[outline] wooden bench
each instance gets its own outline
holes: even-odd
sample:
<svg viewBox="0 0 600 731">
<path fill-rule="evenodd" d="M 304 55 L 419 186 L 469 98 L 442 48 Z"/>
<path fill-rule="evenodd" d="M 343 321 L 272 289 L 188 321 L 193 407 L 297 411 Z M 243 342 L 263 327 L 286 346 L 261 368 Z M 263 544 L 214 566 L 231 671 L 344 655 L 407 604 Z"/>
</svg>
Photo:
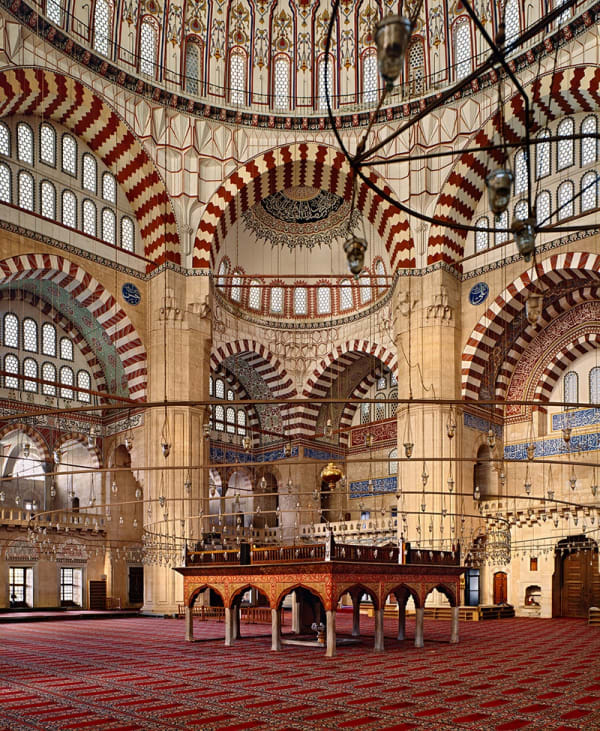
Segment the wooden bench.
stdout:
<svg viewBox="0 0 600 731">
<path fill-rule="evenodd" d="M 593 625 L 600 626 L 600 607 L 590 607 L 588 611 L 588 624 Z"/>
<path fill-rule="evenodd" d="M 240 609 L 240 621 L 246 623 L 260 623 L 271 624 L 271 609 L 267 607 L 244 607 L 243 605 Z M 212 620 L 222 622 L 225 620 L 225 611 L 224 607 L 201 606 L 192 607 L 192 616 L 202 621 L 210 621 Z M 185 617 L 185 604 L 178 604 L 178 618 Z"/>
<path fill-rule="evenodd" d="M 494 619 L 511 618 L 515 616 L 515 611 L 513 606 L 509 605 L 487 605 L 479 607 L 479 616 L 480 620 Z"/>
</svg>

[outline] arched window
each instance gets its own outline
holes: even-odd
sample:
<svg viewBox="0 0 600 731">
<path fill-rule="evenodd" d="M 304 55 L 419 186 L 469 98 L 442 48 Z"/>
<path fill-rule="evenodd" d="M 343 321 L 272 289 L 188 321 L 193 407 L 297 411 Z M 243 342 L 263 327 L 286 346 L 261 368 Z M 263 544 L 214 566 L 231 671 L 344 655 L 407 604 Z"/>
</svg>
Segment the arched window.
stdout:
<svg viewBox="0 0 600 731">
<path fill-rule="evenodd" d="M 382 260 L 378 259 L 375 265 L 375 272 L 377 276 L 376 282 L 377 284 L 377 288 L 380 292 L 386 289 L 387 282 L 385 272 L 385 268 Z"/>
<path fill-rule="evenodd" d="M 140 48 L 139 52 L 141 73 L 145 74 L 154 78 L 156 74 L 157 48 L 157 29 L 153 20 L 147 16 L 142 19 L 140 34 Z"/>
<path fill-rule="evenodd" d="M 56 219 L 56 193 L 54 185 L 45 179 L 41 184 L 41 192 L 40 196 L 41 200 L 41 215 L 47 218 L 54 220 Z"/>
<path fill-rule="evenodd" d="M 515 176 L 514 189 L 515 194 L 520 194 L 526 192 L 528 183 L 527 172 L 527 162 L 526 155 L 524 150 L 518 150 L 515 156 L 514 165 L 514 172 Z"/>
<path fill-rule="evenodd" d="M 573 198 L 574 192 L 574 186 L 572 181 L 564 181 L 559 187 L 557 193 L 557 212 L 558 220 L 562 220 L 574 215 L 574 202 Z"/>
<path fill-rule="evenodd" d="M 79 370 L 77 374 L 77 384 L 78 388 L 84 389 L 91 390 L 91 380 L 90 376 L 88 372 L 83 370 Z M 77 400 L 81 402 L 89 403 L 91 399 L 90 393 L 85 391 L 78 391 L 77 396 Z"/>
<path fill-rule="evenodd" d="M 508 45 L 517 39 L 520 33 L 520 24 L 519 5 L 518 0 L 507 0 L 504 11 L 506 44 Z"/>
<path fill-rule="evenodd" d="M 373 103 L 377 101 L 378 81 L 378 75 L 377 58 L 375 49 L 370 49 L 364 53 L 362 60 L 362 75 L 363 103 Z"/>
<path fill-rule="evenodd" d="M 19 389 L 20 387 L 18 377 L 14 377 L 19 374 L 19 362 L 17 357 L 12 354 L 7 354 L 4 359 L 4 370 L 9 374 L 15 374 L 15 376 L 12 375 L 5 375 L 4 380 L 4 384 L 6 388 L 15 389 Z"/>
<path fill-rule="evenodd" d="M 582 167 L 597 161 L 598 157 L 598 140 L 595 136 L 581 138 L 581 163 Z M 595 115 L 590 115 L 585 118 L 581 124 L 581 135 L 596 135 L 598 131 L 597 119 Z"/>
<path fill-rule="evenodd" d="M 42 354 L 51 357 L 56 357 L 56 328 L 50 323 L 44 323 L 42 326 Z"/>
<path fill-rule="evenodd" d="M 390 386 L 397 386 L 398 380 L 397 382 L 397 377 L 394 371 L 393 370 L 390 374 Z"/>
<path fill-rule="evenodd" d="M 82 187 L 86 190 L 96 194 L 97 186 L 97 164 L 95 159 L 90 153 L 84 153 L 82 160 Z"/>
<path fill-rule="evenodd" d="M 557 144 L 557 169 L 562 170 L 574 164 L 574 139 L 565 139 L 563 138 L 574 134 L 574 122 L 572 118 L 568 118 L 561 121 L 557 129 L 557 136 L 560 138 Z"/>
<path fill-rule="evenodd" d="M 19 161 L 32 165 L 34 161 L 34 147 L 33 132 L 30 126 L 23 122 L 19 122 L 17 126 L 17 157 Z"/>
<path fill-rule="evenodd" d="M 275 58 L 274 65 L 274 107 L 279 110 L 284 110 L 290 108 L 290 61 L 288 57 L 280 54 Z"/>
<path fill-rule="evenodd" d="M 7 313 L 4 317 L 3 326 L 3 345 L 7 347 L 19 348 L 19 322 L 17 316 L 11 313 Z"/>
<path fill-rule="evenodd" d="M 62 223 L 72 228 L 77 228 L 77 201 L 75 196 L 70 190 L 64 190 L 62 194 Z"/>
<path fill-rule="evenodd" d="M 235 409 L 232 407 L 228 407 L 226 410 L 226 429 L 227 433 L 231 434 L 235 433 L 236 418 L 235 413 Z"/>
<path fill-rule="evenodd" d="M 55 366 L 51 363 L 45 362 L 42 367 L 42 380 L 47 381 L 56 382 L 56 370 Z M 56 396 L 56 386 L 50 383 L 42 384 L 42 391 L 43 395 Z"/>
<path fill-rule="evenodd" d="M 396 416 L 397 410 L 397 403 L 391 403 L 390 406 L 390 417 L 392 417 Z M 390 392 L 389 397 L 391 399 L 397 399 L 398 395 L 397 390 L 394 390 Z"/>
<path fill-rule="evenodd" d="M 283 314 L 283 287 L 279 286 L 275 286 L 271 288 L 270 295 L 270 311 L 275 314 Z"/>
<path fill-rule="evenodd" d="M 364 272 L 359 279 L 359 296 L 361 304 L 365 304 L 371 300 L 372 296 L 371 280 L 368 272 Z"/>
<path fill-rule="evenodd" d="M 296 287 L 294 290 L 294 314 L 299 315 L 305 315 L 308 313 L 307 292 L 306 287 Z"/>
<path fill-rule="evenodd" d="M 62 24 L 62 4 L 61 0 L 46 0 L 46 15 L 49 20 L 56 25 L 61 26 Z"/>
<path fill-rule="evenodd" d="M 12 199 L 11 182 L 11 174 L 9 166 L 4 163 L 0 163 L 0 201 L 10 203 Z"/>
<path fill-rule="evenodd" d="M 550 141 L 544 141 L 536 143 L 536 179 L 542 178 L 550 174 L 551 170 L 551 166 Z M 540 132 L 538 136 L 538 140 L 548 138 L 550 134 L 549 130 L 545 129 Z"/>
<path fill-rule="evenodd" d="M 486 230 L 477 230 L 475 234 L 475 249 L 476 253 L 487 250 L 489 246 L 489 232 Z M 489 219 L 485 216 L 478 219 L 475 226 L 479 229 L 485 229 L 489 228 Z"/>
<path fill-rule="evenodd" d="M 230 100 L 231 104 L 238 105 L 246 105 L 246 79 L 247 61 L 246 54 L 241 48 L 235 48 L 231 50 L 229 62 L 229 74 Z"/>
<path fill-rule="evenodd" d="M 462 16 L 455 21 L 453 28 L 453 37 L 455 68 L 455 78 L 458 80 L 463 78 L 471 72 L 472 68 L 471 33 L 470 24 L 467 16 Z"/>
<path fill-rule="evenodd" d="M 581 202 L 581 210 L 582 212 L 594 209 L 598 206 L 598 174 L 595 170 L 591 170 L 582 176 L 580 186 L 581 184 L 581 194 L 580 198 Z"/>
<path fill-rule="evenodd" d="M 215 385 L 215 394 L 216 398 L 220 399 L 224 399 L 225 395 L 225 391 L 224 382 L 222 379 L 217 379 Z"/>
<path fill-rule="evenodd" d="M 370 403 L 362 403 L 360 411 L 360 423 L 363 424 L 369 423 L 371 420 L 370 411 L 371 413 L 371 407 Z"/>
<path fill-rule="evenodd" d="M 523 200 L 519 200 L 515 206 L 514 211 L 514 216 L 513 220 L 516 219 L 525 220 L 528 216 L 528 206 L 527 201 Z"/>
<path fill-rule="evenodd" d="M 110 43 L 111 15 L 111 7 L 107 0 L 95 0 L 94 19 L 93 47 L 95 51 L 103 55 L 108 56 Z"/>
<path fill-rule="evenodd" d="M 215 408 L 215 429 L 218 431 L 224 431 L 225 426 L 224 425 L 224 418 L 225 414 L 224 407 L 218 404 Z"/>
<path fill-rule="evenodd" d="M 69 399 L 73 399 L 73 390 L 67 386 L 74 386 L 74 377 L 73 370 L 68 366 L 62 366 L 60 369 L 60 381 L 61 385 L 60 394 L 61 398 Z"/>
<path fill-rule="evenodd" d="M 113 175 L 108 172 L 104 172 L 102 176 L 102 197 L 106 200 L 116 205 L 116 181 Z"/>
<path fill-rule="evenodd" d="M 236 302 L 241 302 L 241 282 L 242 280 L 239 272 L 234 272 L 232 277 L 231 284 L 231 299 Z"/>
<path fill-rule="evenodd" d="M 83 232 L 90 236 L 96 236 L 96 206 L 90 199 L 84 199 L 82 206 L 82 212 Z"/>
<path fill-rule="evenodd" d="M 71 340 L 67 337 L 62 337 L 60 340 L 60 359 L 66 360 L 73 361 L 74 357 L 74 353 L 73 344 Z"/>
<path fill-rule="evenodd" d="M 10 131 L 8 127 L 5 123 L 0 123 L 0 154 L 7 156 L 10 156 Z"/>
<path fill-rule="evenodd" d="M 102 213 L 102 240 L 114 246 L 116 242 L 116 219 L 115 214 L 112 209 L 103 208 Z"/>
<path fill-rule="evenodd" d="M 261 310 L 261 299 L 262 301 L 260 282 L 254 279 L 250 283 L 250 288 L 249 293 L 248 304 L 251 309 L 257 310 Z"/>
<path fill-rule="evenodd" d="M 244 409 L 238 409 L 237 414 L 237 430 L 239 435 L 245 436 L 246 432 L 246 414 Z"/>
<path fill-rule="evenodd" d="M 217 284 L 218 287 L 224 288 L 226 284 L 225 276 L 228 274 L 229 266 L 227 259 L 223 259 L 220 264 L 219 268 Z"/>
<path fill-rule="evenodd" d="M 349 279 L 342 279 L 340 286 L 340 310 L 343 311 L 350 310 L 353 306 L 353 300 L 352 285 Z"/>
<path fill-rule="evenodd" d="M 25 171 L 20 171 L 18 175 L 18 202 L 20 207 L 26 210 L 33 211 L 34 209 L 34 180 L 32 175 Z"/>
<path fill-rule="evenodd" d="M 234 400 L 234 393 L 232 389 L 228 389 L 227 392 L 227 400 L 232 401 Z"/>
<path fill-rule="evenodd" d="M 398 451 L 396 447 L 389 452 L 388 457 L 388 474 L 391 475 L 397 474 L 398 470 L 398 461 L 397 463 L 398 455 Z"/>
<path fill-rule="evenodd" d="M 424 94 L 425 68 L 423 42 L 421 38 L 414 38 L 411 42 L 407 52 L 408 66 L 408 79 L 410 94 L 414 96 Z"/>
<path fill-rule="evenodd" d="M 134 224 L 131 218 L 124 216 L 121 220 L 121 248 L 129 252 L 134 253 L 135 249 L 135 231 Z"/>
<path fill-rule="evenodd" d="M 35 359 L 31 358 L 26 358 L 23 362 L 23 375 L 27 377 L 23 382 L 23 387 L 25 391 L 32 392 L 38 392 L 37 381 L 28 379 L 38 379 L 38 365 Z"/>
<path fill-rule="evenodd" d="M 600 404 L 600 367 L 595 367 L 590 370 L 589 377 L 589 392 L 590 402 L 594 404 Z"/>
<path fill-rule="evenodd" d="M 201 65 L 200 52 L 201 48 L 199 43 L 194 38 L 189 38 L 186 43 L 185 62 L 185 92 L 194 95 L 199 95 L 199 86 Z"/>
<path fill-rule="evenodd" d="M 334 64 L 323 55 L 318 62 L 318 89 L 319 109 L 323 110 L 327 110 L 327 94 L 330 98 L 333 107 L 333 74 Z"/>
<path fill-rule="evenodd" d="M 550 223 L 551 219 L 551 197 L 549 191 L 546 190 L 539 193 L 536 198 L 536 221 L 538 226 L 546 225 Z"/>
<path fill-rule="evenodd" d="M 77 144 L 75 138 L 68 134 L 63 135 L 61 144 L 62 148 L 61 152 L 62 162 L 62 171 L 76 177 L 77 171 Z"/>
<path fill-rule="evenodd" d="M 209 376 L 209 395 L 211 398 L 214 394 L 214 380 L 212 376 Z"/>
<path fill-rule="evenodd" d="M 38 352 L 38 327 L 36 321 L 33 319 L 28 317 L 23 320 L 23 350 L 30 352 Z"/>
<path fill-rule="evenodd" d="M 498 230 L 501 229 L 508 229 L 508 211 L 505 211 L 497 217 L 496 222 L 495 243 L 496 246 L 502 244 L 508 240 L 508 232 L 505 230 Z"/>
<path fill-rule="evenodd" d="M 329 286 L 319 286 L 317 289 L 317 314 L 322 315 L 331 313 L 331 290 Z"/>
<path fill-rule="evenodd" d="M 378 394 L 376 398 L 378 399 L 375 403 L 375 420 L 377 421 L 385 419 L 386 414 L 385 413 L 386 409 L 385 408 L 385 403 L 379 400 L 384 398 L 384 394 Z"/>
<path fill-rule="evenodd" d="M 563 399 L 566 404 L 570 404 L 577 403 L 579 399 L 579 394 L 578 389 L 579 385 L 577 372 L 571 371 L 564 375 L 563 382 L 564 397 Z"/>
<path fill-rule="evenodd" d="M 54 128 L 49 124 L 43 123 L 40 128 L 40 138 L 39 142 L 40 146 L 40 161 L 48 165 L 55 166 L 56 164 L 56 133 Z"/>
<path fill-rule="evenodd" d="M 567 8 L 560 14 L 556 20 L 556 25 L 557 27 L 565 23 L 570 19 L 572 11 L 571 8 Z M 565 4 L 565 0 L 555 0 L 554 4 L 554 8 L 560 7 Z"/>
</svg>

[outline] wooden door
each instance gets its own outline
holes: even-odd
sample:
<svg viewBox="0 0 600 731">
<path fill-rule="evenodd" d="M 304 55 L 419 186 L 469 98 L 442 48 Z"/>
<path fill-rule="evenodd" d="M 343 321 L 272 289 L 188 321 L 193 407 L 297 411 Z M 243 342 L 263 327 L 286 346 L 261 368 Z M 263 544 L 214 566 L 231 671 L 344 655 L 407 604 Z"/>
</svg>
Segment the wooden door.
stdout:
<svg viewBox="0 0 600 731">
<path fill-rule="evenodd" d="M 598 554 L 592 550 L 583 550 L 579 552 L 572 552 L 562 557 L 561 576 L 562 580 L 560 588 L 560 616 L 587 618 L 589 606 L 600 606 L 600 575 L 598 571 Z"/>
<path fill-rule="evenodd" d="M 494 574 L 493 595 L 493 600 L 494 604 L 498 604 L 507 603 L 507 574 L 504 572 L 497 572 Z"/>
</svg>

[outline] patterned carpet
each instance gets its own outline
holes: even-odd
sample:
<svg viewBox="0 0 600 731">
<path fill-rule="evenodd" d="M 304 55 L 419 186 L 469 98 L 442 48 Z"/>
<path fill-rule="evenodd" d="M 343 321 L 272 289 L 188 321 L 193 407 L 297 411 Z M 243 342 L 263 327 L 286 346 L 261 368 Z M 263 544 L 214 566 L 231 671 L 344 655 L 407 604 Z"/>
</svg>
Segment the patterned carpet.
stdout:
<svg viewBox="0 0 600 731">
<path fill-rule="evenodd" d="M 600 627 L 589 627 L 584 620 L 515 619 L 460 624 L 461 644 L 448 645 L 449 622 L 425 621 L 425 649 L 415 649 L 411 639 L 399 643 L 394 638 L 396 621 L 386 620 L 386 654 L 372 652 L 372 635 L 360 645 L 340 648 L 336 660 L 326 660 L 321 650 L 288 645 L 279 653 L 271 653 L 268 625 L 242 625 L 243 638 L 232 648 L 223 647 L 224 624 L 195 622 L 196 643 L 185 643 L 183 620 L 132 618 L 127 619 L 49 622 L 0 626 L 0 727 L 1 731 L 83 729 L 121 731 L 183 729 L 234 731 L 245 729 L 347 729 L 402 731 L 412 729 L 482 729 L 486 731 L 600 729 Z M 338 616 L 338 632 L 350 631 L 351 615 Z M 373 619 L 361 618 L 364 634 L 373 634 Z M 407 621 L 408 638 L 413 636 L 414 623 Z"/>
</svg>

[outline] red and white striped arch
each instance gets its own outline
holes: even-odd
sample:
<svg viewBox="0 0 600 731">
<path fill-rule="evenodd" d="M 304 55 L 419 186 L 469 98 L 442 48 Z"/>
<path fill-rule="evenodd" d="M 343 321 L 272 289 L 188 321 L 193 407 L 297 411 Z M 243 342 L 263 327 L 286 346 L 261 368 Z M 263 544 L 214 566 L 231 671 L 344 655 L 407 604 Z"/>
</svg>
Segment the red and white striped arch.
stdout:
<svg viewBox="0 0 600 731">
<path fill-rule="evenodd" d="M 24 280 L 41 280 L 53 282 L 89 311 L 103 329 L 114 347 L 121 360 L 127 380 L 130 399 L 145 401 L 147 385 L 147 363 L 146 350 L 128 317 L 111 294 L 96 280 L 79 266 L 61 256 L 45 254 L 26 254 L 0 261 L 0 286 Z"/>
<path fill-rule="evenodd" d="M 528 270 L 515 280 L 495 299 L 476 325 L 467 342 L 462 354 L 462 397 L 466 400 L 478 400 L 482 377 L 488 362 L 489 355 L 502 339 L 508 326 L 514 318 L 522 313 L 529 292 L 535 287 L 543 291 L 549 291 L 561 285 L 580 284 L 583 290 L 588 282 L 593 288 L 600 283 L 600 256 L 585 252 L 571 252 L 552 255 L 538 263 L 537 271 Z M 525 331 L 525 336 L 514 345 L 515 355 L 510 356 L 512 361 L 516 362 L 516 354 L 524 350 L 532 336 Z M 502 365 L 500 386 L 505 389 L 513 363 L 508 362 Z M 577 301 L 577 295 L 571 295 L 571 300 L 565 297 L 563 306 L 567 307 L 570 301 Z M 551 317 L 554 310 L 550 310 L 544 314 L 546 318 Z"/>
<path fill-rule="evenodd" d="M 259 155 L 243 165 L 228 178 L 211 197 L 203 214 L 195 240 L 193 266 L 199 268 L 214 267 L 222 244 L 229 230 L 244 212 L 268 196 L 292 186 L 307 186 L 329 191 L 349 201 L 352 196 L 352 177 L 351 170 L 342 152 L 324 144 L 305 142 L 280 147 Z M 389 255 L 391 270 L 415 266 L 414 251 L 408 220 L 404 214 L 371 190 L 363 181 L 358 181 L 356 205 L 374 227 L 384 242 Z M 394 194 L 377 173 L 371 173 L 371 180 L 387 193 Z"/>
<path fill-rule="evenodd" d="M 0 441 L 9 434 L 15 432 L 27 435 L 31 440 L 31 441 L 37 448 L 41 454 L 44 462 L 51 463 L 52 460 L 49 447 L 48 446 L 45 439 L 41 433 L 28 424 L 24 423 L 9 423 L 0 428 Z"/>
<path fill-rule="evenodd" d="M 359 406 L 359 403 L 347 403 L 344 408 L 340 417 L 339 426 L 340 433 L 339 440 L 340 446 L 347 446 L 349 439 L 350 429 L 355 413 Z M 368 392 L 371 387 L 377 380 L 378 376 L 373 373 L 368 373 L 354 389 L 350 395 L 351 399 L 364 397 Z"/>
<path fill-rule="evenodd" d="M 175 217 L 165 186 L 154 164 L 128 126 L 106 102 L 81 82 L 66 75 L 39 68 L 12 68 L 0 72 L 0 117 L 15 115 L 37 115 L 59 123 L 70 129 L 96 153 L 113 173 L 126 196 L 137 219 L 144 246 L 144 255 L 153 262 L 148 269 L 167 261 L 180 263 L 180 246 Z"/>
<path fill-rule="evenodd" d="M 73 432 L 63 434 L 59 434 L 57 441 L 54 445 L 54 449 L 65 451 L 71 446 L 78 444 L 84 448 L 96 462 L 94 466 L 98 468 L 102 466 L 103 462 L 102 453 L 100 447 L 97 445 L 90 447 L 87 441 L 87 438 L 83 437 L 81 433 Z"/>
<path fill-rule="evenodd" d="M 535 121 L 530 130 L 533 134 L 540 129 L 539 120 L 551 120 L 570 114 L 597 110 L 600 106 L 600 68 L 596 65 L 571 67 L 536 78 L 531 85 L 529 92 Z M 501 163 L 501 151 L 480 153 L 465 153 L 456 162 L 437 201 L 434 216 L 452 223 L 472 224 L 473 218 L 485 189 L 485 178 L 492 168 Z M 460 261 L 464 255 L 464 245 L 468 232 L 455 228 L 432 226 L 428 246 L 428 265 L 443 261 L 460 269 Z M 504 106 L 505 121 L 504 130 L 506 141 L 519 143 L 523 140 L 525 132 L 525 114 L 521 96 L 515 95 Z M 477 134 L 466 143 L 468 147 L 489 145 L 498 138 L 500 121 L 499 115 L 495 114 Z"/>
<path fill-rule="evenodd" d="M 251 400 L 251 397 L 244 386 L 240 382 L 235 375 L 228 370 L 223 364 L 220 364 L 217 370 L 212 373 L 213 378 L 222 378 L 225 382 L 233 391 L 236 399 L 240 399 Z M 260 420 L 256 408 L 254 404 L 249 404 L 244 407 L 247 415 L 247 434 L 252 438 L 252 447 L 258 447 L 260 444 Z M 227 401 L 222 401 L 223 408 L 227 408 Z"/>
</svg>

